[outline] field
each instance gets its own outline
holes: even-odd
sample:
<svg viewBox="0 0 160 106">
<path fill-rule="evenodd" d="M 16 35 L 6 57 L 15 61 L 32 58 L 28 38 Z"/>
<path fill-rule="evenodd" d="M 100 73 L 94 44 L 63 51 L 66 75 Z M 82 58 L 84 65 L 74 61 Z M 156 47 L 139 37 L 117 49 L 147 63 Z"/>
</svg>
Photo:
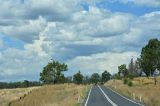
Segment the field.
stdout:
<svg viewBox="0 0 160 106">
<path fill-rule="evenodd" d="M 10 102 L 18 99 L 26 94 L 27 94 L 32 91 L 39 88 L 40 87 L 32 87 L 28 88 L 23 88 L 9 89 L 1 89 L 0 92 L 0 106 L 8 106 Z"/>
<path fill-rule="evenodd" d="M 157 85 L 154 85 L 154 79 L 152 78 L 141 77 L 139 78 L 134 78 L 132 81 L 133 85 L 134 86 L 130 87 L 127 85 L 123 84 L 123 80 L 112 80 L 108 81 L 105 85 L 112 88 L 120 93 L 121 93 L 121 94 L 136 100 L 139 101 L 141 100 L 143 102 L 148 106 L 160 106 L 160 99 L 159 101 L 160 95 L 160 77 L 156 79 L 158 79 L 158 81 Z"/>
<path fill-rule="evenodd" d="M 80 104 L 84 99 L 86 95 L 87 90 L 88 92 L 88 87 L 83 85 L 67 84 L 60 84 L 58 85 L 47 85 L 35 90 L 34 91 L 23 98 L 17 100 L 11 103 L 11 106 L 79 106 Z"/>
</svg>

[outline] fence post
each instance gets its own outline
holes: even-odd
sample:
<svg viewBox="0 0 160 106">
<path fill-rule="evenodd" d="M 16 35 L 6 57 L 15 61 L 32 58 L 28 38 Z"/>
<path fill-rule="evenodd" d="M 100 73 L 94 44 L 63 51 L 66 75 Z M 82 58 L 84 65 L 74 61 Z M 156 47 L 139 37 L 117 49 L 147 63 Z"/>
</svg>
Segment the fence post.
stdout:
<svg viewBox="0 0 160 106">
<path fill-rule="evenodd" d="M 80 94 L 78 97 L 78 103 L 80 103 Z"/>
<path fill-rule="evenodd" d="M 142 100 L 142 96 L 140 94 L 140 103 Z"/>
<path fill-rule="evenodd" d="M 133 93 L 133 100 L 135 100 L 135 93 Z"/>
</svg>

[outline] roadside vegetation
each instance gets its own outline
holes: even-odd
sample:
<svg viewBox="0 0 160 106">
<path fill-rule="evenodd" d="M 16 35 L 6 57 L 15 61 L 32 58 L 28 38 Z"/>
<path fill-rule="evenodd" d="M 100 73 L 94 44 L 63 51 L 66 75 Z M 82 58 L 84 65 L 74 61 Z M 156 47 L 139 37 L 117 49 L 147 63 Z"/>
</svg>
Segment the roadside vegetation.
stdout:
<svg viewBox="0 0 160 106">
<path fill-rule="evenodd" d="M 160 41 L 157 39 L 152 39 L 150 40 L 149 40 L 148 44 L 142 48 L 140 57 L 139 57 L 135 62 L 132 57 L 131 60 L 128 66 L 125 64 L 118 66 L 118 73 L 117 73 L 112 76 L 112 80 L 108 81 L 105 85 L 117 91 L 121 94 L 143 103 L 144 103 L 149 106 L 160 106 L 160 100 L 159 102 L 160 94 L 160 71 Z"/>
<path fill-rule="evenodd" d="M 30 92 L 36 90 L 34 89 L 39 89 L 39 87 L 30 87 L 28 88 L 23 88 L 9 89 L 0 89 L 0 106 L 8 106 L 10 102 L 11 103 L 13 101 L 20 99 L 20 97 L 22 97 Z"/>
<path fill-rule="evenodd" d="M 0 83 L 3 85 L 3 88 L 17 88 L 12 90 L 15 94 L 10 93 L 6 95 L 6 99 L 1 100 L 0 103 L 1 104 L 5 106 L 79 106 L 83 104 L 90 87 L 90 84 L 96 84 L 99 82 L 104 83 L 110 79 L 111 74 L 106 70 L 100 76 L 98 73 L 94 73 L 90 76 L 84 76 L 80 71 L 80 70 L 72 76 L 68 77 L 64 76 L 63 72 L 68 70 L 68 66 L 64 63 L 61 63 L 57 61 L 53 60 L 50 62 L 45 66 L 40 74 L 40 82 L 36 82 L 32 83 L 32 82 L 26 80 L 22 82 Z M 30 86 L 38 86 L 37 89 L 32 91 L 27 89 L 30 89 Z M 4 93 L 1 93 L 0 98 L 0 99 L 3 98 Z M 23 87 L 19 92 L 19 88 L 16 87 Z M 11 90 L 9 89 L 5 91 L 7 92 Z M 14 95 L 14 98 L 11 96 Z M 11 98 L 12 99 L 7 99 L 7 98 Z M 23 90 L 27 90 L 26 92 Z M 21 92 L 20 93 L 20 94 L 17 93 Z"/>
<path fill-rule="evenodd" d="M 156 87 L 154 83 L 154 79 L 155 78 L 151 77 L 149 79 L 145 77 L 137 77 L 139 78 L 134 78 L 132 81 L 133 84 L 132 87 L 131 87 L 126 84 L 124 84 L 123 80 L 114 79 L 109 81 L 105 84 L 106 86 L 111 88 L 123 95 L 128 97 L 139 102 L 141 101 L 141 102 L 146 104 L 148 106 L 160 106 L 160 100 L 159 102 L 160 94 L 160 77 L 157 78 L 157 82 L 158 80 Z"/>
<path fill-rule="evenodd" d="M 152 39 L 150 40 L 149 40 L 148 44 L 142 48 L 140 57 L 136 60 L 134 61 L 132 57 L 131 60 L 128 66 L 128 69 L 126 64 L 121 64 L 123 65 L 118 66 L 118 73 L 113 76 L 113 78 L 120 79 L 124 79 L 124 77 L 126 81 L 126 78 L 130 80 L 131 80 L 135 77 L 146 76 L 147 78 L 152 77 L 154 77 L 154 82 L 155 86 L 157 84 L 157 80 L 156 77 L 158 74 L 160 70 L 160 41 L 157 39 Z"/>
<path fill-rule="evenodd" d="M 44 86 L 39 89 L 38 89 L 24 98 L 13 102 L 12 101 L 11 106 L 80 106 L 84 99 L 89 86 L 82 85 L 68 84 L 59 84 L 55 85 L 48 85 Z"/>
</svg>

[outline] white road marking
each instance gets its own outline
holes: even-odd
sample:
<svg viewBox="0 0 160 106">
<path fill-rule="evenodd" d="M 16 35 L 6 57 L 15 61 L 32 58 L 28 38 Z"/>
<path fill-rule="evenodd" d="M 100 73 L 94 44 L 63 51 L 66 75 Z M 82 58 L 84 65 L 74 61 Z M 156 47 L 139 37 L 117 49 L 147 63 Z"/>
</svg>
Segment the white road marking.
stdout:
<svg viewBox="0 0 160 106">
<path fill-rule="evenodd" d="M 106 98 L 113 106 L 118 106 L 106 95 L 99 85 L 98 86 L 99 88 L 102 92 Z"/>
<path fill-rule="evenodd" d="M 145 106 L 145 105 L 138 103 L 125 97 L 117 92 L 116 92 L 110 88 L 108 86 L 107 88 L 109 89 L 120 96 L 129 101 L 132 102 L 141 106 Z"/>
<path fill-rule="evenodd" d="M 87 105 L 91 92 L 93 85 L 90 89 L 87 99 L 85 103 L 85 106 L 87 106 Z"/>
</svg>

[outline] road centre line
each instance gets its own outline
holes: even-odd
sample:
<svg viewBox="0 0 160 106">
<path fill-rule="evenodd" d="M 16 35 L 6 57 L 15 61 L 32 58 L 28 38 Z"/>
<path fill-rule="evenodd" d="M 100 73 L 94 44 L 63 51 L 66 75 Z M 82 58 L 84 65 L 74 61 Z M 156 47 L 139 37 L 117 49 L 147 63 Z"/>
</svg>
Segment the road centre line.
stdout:
<svg viewBox="0 0 160 106">
<path fill-rule="evenodd" d="M 85 106 L 87 106 L 87 105 L 91 92 L 93 85 L 90 89 L 87 99 L 85 103 Z"/>
</svg>

